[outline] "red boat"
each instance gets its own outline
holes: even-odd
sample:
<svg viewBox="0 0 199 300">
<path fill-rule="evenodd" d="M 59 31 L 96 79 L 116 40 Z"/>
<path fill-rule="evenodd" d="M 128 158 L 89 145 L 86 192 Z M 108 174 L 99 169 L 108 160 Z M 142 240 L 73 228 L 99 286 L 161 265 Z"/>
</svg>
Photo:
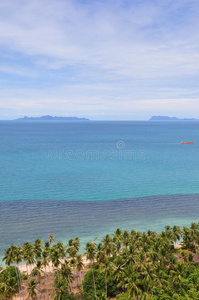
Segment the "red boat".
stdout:
<svg viewBox="0 0 199 300">
<path fill-rule="evenodd" d="M 182 140 L 181 144 L 193 144 L 193 142 L 183 142 Z"/>
</svg>

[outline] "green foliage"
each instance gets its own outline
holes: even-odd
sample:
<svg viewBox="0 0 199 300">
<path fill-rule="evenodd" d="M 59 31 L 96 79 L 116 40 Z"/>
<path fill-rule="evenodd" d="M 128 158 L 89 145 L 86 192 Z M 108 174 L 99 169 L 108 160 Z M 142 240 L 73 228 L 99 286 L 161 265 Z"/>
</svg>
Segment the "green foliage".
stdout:
<svg viewBox="0 0 199 300">
<path fill-rule="evenodd" d="M 93 270 L 95 279 L 96 289 L 97 296 L 101 299 L 105 296 L 106 291 L 105 284 L 105 273 L 104 271 L 100 269 L 98 265 L 95 265 L 94 269 Z M 86 274 L 84 278 L 83 287 L 84 285 L 84 291 L 93 295 L 94 295 L 94 288 L 93 281 L 92 270 L 89 270 Z M 115 296 L 117 291 L 116 283 L 115 282 L 113 276 L 109 276 L 107 279 L 107 283 L 108 297 Z"/>
<path fill-rule="evenodd" d="M 117 295 L 116 300 L 126 300 L 130 299 L 127 294 L 128 293 L 122 293 Z M 154 300 L 155 300 L 155 299 L 154 298 Z"/>
<path fill-rule="evenodd" d="M 59 300 L 95 300 L 95 297 L 94 296 L 87 293 L 83 293 L 73 294 L 74 293 L 69 294 L 69 293 L 65 291 L 65 293 L 64 291 L 61 295 L 60 293 L 59 295 Z M 58 299 L 58 298 L 54 298 L 54 299 Z M 102 298 L 101 300 L 103 300 Z"/>
<path fill-rule="evenodd" d="M 28 278 L 28 276 L 24 274 L 23 273 L 22 278 L 23 280 L 27 280 Z"/>
<path fill-rule="evenodd" d="M 12 280 L 16 281 L 14 282 L 17 283 L 17 277 L 16 273 L 17 271 L 19 275 L 20 274 L 19 270 L 16 266 L 16 269 L 14 266 L 10 266 L 8 267 L 0 273 L 0 282 L 5 278 L 9 277 L 14 279 Z"/>
<path fill-rule="evenodd" d="M 18 268 L 13 266 L 10 266 L 6 268 L 2 273 L 3 274 L 9 274 L 10 276 L 15 278 L 17 282 L 16 272 L 18 272 L 18 275 L 20 273 Z"/>
<path fill-rule="evenodd" d="M 16 273 L 17 270 L 19 273 L 18 269 L 12 266 L 10 266 L 0 273 L 0 299 L 4 299 L 11 298 L 19 292 L 18 287 L 18 283 Z"/>
</svg>

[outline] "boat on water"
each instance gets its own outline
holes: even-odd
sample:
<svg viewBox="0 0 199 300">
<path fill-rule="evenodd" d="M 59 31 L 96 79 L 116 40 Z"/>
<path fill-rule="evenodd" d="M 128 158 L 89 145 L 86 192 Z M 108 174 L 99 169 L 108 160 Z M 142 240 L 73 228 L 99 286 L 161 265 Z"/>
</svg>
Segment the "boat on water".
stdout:
<svg viewBox="0 0 199 300">
<path fill-rule="evenodd" d="M 183 142 L 183 141 L 179 144 L 193 144 L 193 142 Z"/>
</svg>

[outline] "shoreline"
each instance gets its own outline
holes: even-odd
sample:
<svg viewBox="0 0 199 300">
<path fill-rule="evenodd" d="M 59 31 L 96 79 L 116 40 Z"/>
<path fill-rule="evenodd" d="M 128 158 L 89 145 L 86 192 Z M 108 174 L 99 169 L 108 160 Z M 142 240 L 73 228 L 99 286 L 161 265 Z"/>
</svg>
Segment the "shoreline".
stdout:
<svg viewBox="0 0 199 300">
<path fill-rule="evenodd" d="M 32 270 L 33 270 L 34 267 L 36 267 L 36 264 L 27 265 L 25 264 L 21 264 L 20 266 L 20 263 L 18 267 L 21 273 L 27 273 L 25 274 L 30 275 Z M 50 261 L 48 266 L 46 267 L 46 273 L 52 273 L 54 271 L 53 266 L 51 261 Z M 82 262 L 83 260 L 84 267 L 88 267 L 90 265 L 90 261 L 86 259 L 86 257 L 84 254 L 82 257 Z M 174 245 L 175 250 L 176 249 L 180 249 L 181 247 L 180 242 L 176 243 Z M 71 260 L 69 259 L 71 258 L 67 258 L 67 257 L 59 260 L 61 261 L 59 262 L 63 263 L 65 259 Z M 44 272 L 45 270 L 44 268 L 41 268 Z M 31 271 L 29 270 L 30 268 L 31 265 Z M 27 272 L 28 269 L 28 274 Z"/>
<path fill-rule="evenodd" d="M 19 269 L 21 273 L 26 273 L 26 275 L 30 275 L 34 267 L 36 267 L 36 264 L 26 265 L 27 264 L 22 264 L 18 266 Z M 51 261 L 50 261 L 48 266 L 46 268 L 46 273 L 52 273 L 54 270 L 53 266 Z M 89 262 L 86 258 L 86 256 L 82 256 L 82 260 L 84 265 L 84 267 L 88 267 L 89 266 Z M 70 259 L 66 257 L 67 258 L 60 259 L 60 262 L 63 263 L 65 259 L 71 260 Z M 45 271 L 45 268 L 43 267 L 40 269 L 43 271 Z M 30 267 L 31 265 L 31 269 L 30 271 Z M 60 267 L 56 268 L 57 269 Z M 27 272 L 28 269 L 28 274 Z"/>
</svg>

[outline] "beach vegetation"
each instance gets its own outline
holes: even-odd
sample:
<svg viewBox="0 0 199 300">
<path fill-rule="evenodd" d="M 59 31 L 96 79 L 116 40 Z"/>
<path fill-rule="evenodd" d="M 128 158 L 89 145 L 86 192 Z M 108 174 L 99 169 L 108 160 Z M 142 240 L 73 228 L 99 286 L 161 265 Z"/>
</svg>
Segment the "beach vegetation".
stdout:
<svg viewBox="0 0 199 300">
<path fill-rule="evenodd" d="M 12 244 L 5 250 L 3 260 L 8 267 L 0 270 L 0 299 L 4 300 L 11 299 L 16 295 L 21 299 L 37 299 L 76 300 L 105 300 L 110 298 L 120 300 L 143 300 L 147 299 L 154 300 L 166 300 L 175 299 L 184 300 L 199 299 L 199 224 L 193 223 L 182 228 L 178 226 L 166 226 L 162 232 L 157 233 L 150 230 L 145 232 L 122 230 L 118 228 L 112 235 L 108 234 L 97 244 L 95 240 L 86 243 L 84 256 L 80 253 L 80 238 L 70 239 L 66 245 L 61 242 L 55 240 L 52 234 L 49 241 L 44 242 L 40 239 L 36 239 L 33 243 L 27 242 L 18 246 Z M 26 265 L 26 271 L 20 272 L 20 264 Z"/>
</svg>

